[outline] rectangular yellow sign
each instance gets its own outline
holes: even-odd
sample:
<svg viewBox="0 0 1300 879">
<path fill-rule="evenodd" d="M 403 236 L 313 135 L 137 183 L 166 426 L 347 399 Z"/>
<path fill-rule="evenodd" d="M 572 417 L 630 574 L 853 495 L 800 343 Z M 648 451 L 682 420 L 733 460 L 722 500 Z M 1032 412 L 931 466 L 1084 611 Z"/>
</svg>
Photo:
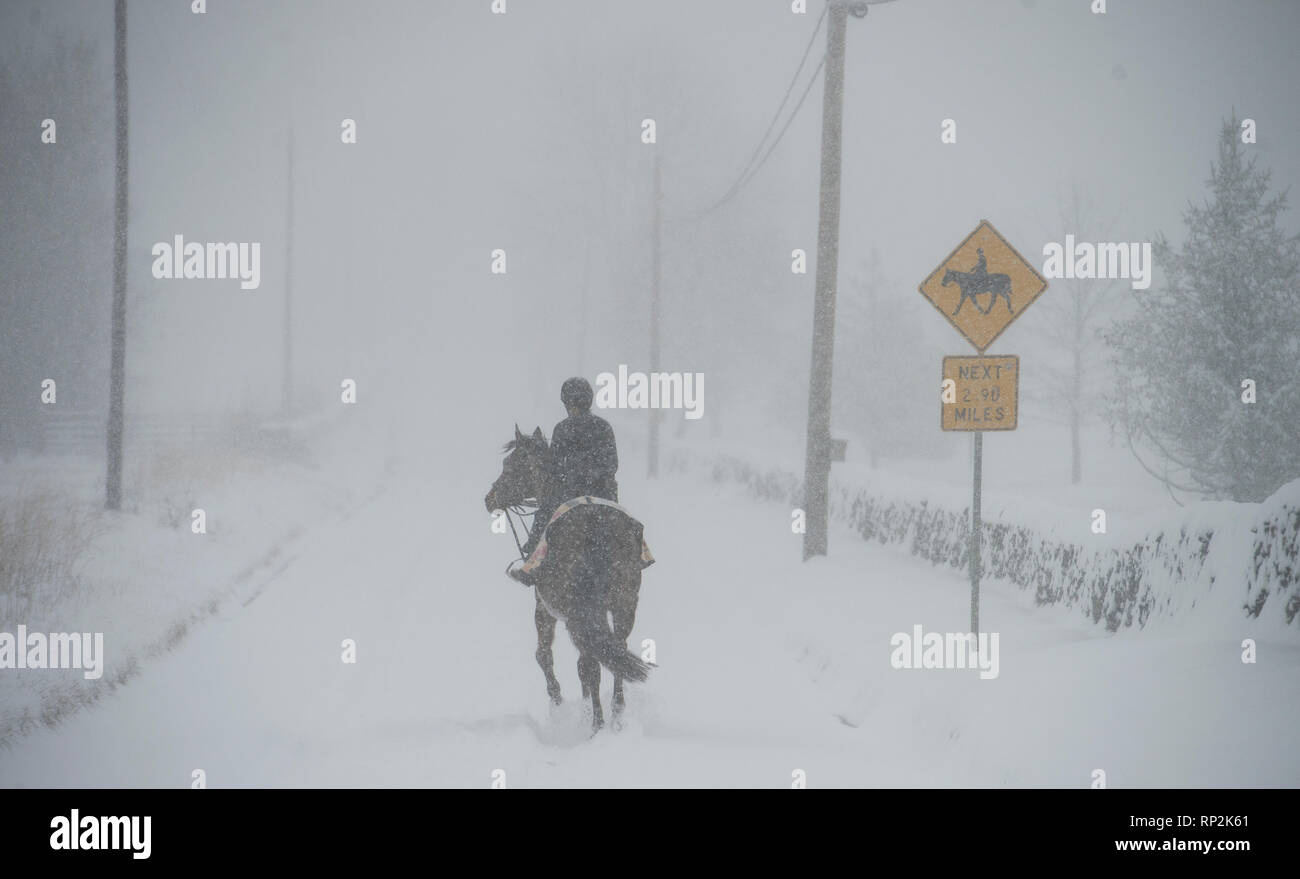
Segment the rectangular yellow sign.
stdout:
<svg viewBox="0 0 1300 879">
<path fill-rule="evenodd" d="M 941 429 L 947 431 L 1000 431 L 1016 429 L 1018 412 L 1019 358 L 1014 355 L 998 356 L 952 356 L 943 358 L 943 375 L 941 403 Z"/>
</svg>

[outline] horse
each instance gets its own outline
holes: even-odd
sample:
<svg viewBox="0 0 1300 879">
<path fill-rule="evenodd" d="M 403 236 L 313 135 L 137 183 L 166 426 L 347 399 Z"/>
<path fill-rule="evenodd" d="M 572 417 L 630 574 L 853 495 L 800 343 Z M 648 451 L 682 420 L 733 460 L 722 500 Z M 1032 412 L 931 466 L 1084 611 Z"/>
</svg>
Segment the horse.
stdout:
<svg viewBox="0 0 1300 879">
<path fill-rule="evenodd" d="M 651 666 L 627 649 L 626 643 L 635 621 L 642 571 L 642 525 L 617 507 L 595 503 L 575 506 L 547 526 L 545 563 L 537 568 L 534 618 L 538 639 L 535 657 L 545 676 L 547 693 L 553 705 L 562 705 L 561 688 L 554 671 L 552 649 L 557 621 L 563 621 L 579 656 L 577 667 L 583 696 L 590 706 L 593 734 L 605 725 L 600 697 L 601 665 L 614 675 L 612 710 L 616 727 L 625 707 L 623 681 L 645 682 Z M 516 424 L 514 439 L 503 446 L 503 469 L 484 499 L 489 512 L 531 503 L 532 499 L 549 497 L 554 487 L 549 446 L 539 426 L 531 436 L 523 435 Z"/>
<path fill-rule="evenodd" d="M 968 273 L 949 269 L 944 275 L 941 285 L 945 287 L 955 281 L 959 286 L 962 293 L 956 308 L 952 314 L 956 316 L 967 299 L 971 300 L 977 309 L 986 315 L 991 311 L 999 297 L 1004 298 L 1009 311 L 1014 312 L 1010 302 L 1011 282 L 1008 274 L 998 273 L 981 275 L 973 272 Z M 976 296 L 983 293 L 992 293 L 988 309 L 980 309 Z"/>
</svg>

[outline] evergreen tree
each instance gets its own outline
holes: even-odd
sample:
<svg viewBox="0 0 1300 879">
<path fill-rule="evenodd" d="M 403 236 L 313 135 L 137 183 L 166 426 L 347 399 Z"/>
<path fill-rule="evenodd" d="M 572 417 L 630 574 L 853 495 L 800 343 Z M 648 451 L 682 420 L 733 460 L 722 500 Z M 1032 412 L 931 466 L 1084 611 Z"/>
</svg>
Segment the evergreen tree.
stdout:
<svg viewBox="0 0 1300 879">
<path fill-rule="evenodd" d="M 1105 336 L 1113 347 L 1117 379 L 1109 407 L 1112 426 L 1122 431 L 1144 467 L 1174 488 L 1237 501 L 1260 501 L 1300 473 L 1300 377 L 1297 373 L 1300 355 L 1300 238 L 1282 230 L 1278 218 L 1287 205 L 1285 192 L 1269 195 L 1269 173 L 1245 157 L 1235 117 L 1221 129 L 1218 161 L 1211 168 L 1209 199 L 1201 206 L 1191 205 L 1183 215 L 1188 237 L 1177 251 L 1160 235 L 1154 245 L 1155 262 L 1166 275 L 1165 285 L 1136 292 L 1136 315 L 1118 323 Z M 1245 380 L 1254 381 L 1258 402 L 1243 402 Z M 1142 459 L 1142 448 L 1154 448 L 1163 460 L 1159 465 Z"/>
</svg>

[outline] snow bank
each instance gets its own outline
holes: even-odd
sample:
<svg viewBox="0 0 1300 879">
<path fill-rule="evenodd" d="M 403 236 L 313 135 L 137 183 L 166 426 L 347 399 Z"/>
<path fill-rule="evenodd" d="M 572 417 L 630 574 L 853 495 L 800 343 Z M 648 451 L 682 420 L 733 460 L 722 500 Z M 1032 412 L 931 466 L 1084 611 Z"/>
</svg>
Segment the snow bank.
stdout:
<svg viewBox="0 0 1300 879">
<path fill-rule="evenodd" d="M 96 461 L 33 459 L 9 469 L 22 475 L 0 480 L 0 504 L 21 512 L 33 491 L 51 494 L 60 525 L 52 554 L 63 563 L 48 576 L 22 585 L 31 592 L 23 601 L 0 601 L 0 632 L 14 633 L 21 623 L 30 632 L 103 632 L 104 651 L 102 679 L 86 679 L 81 669 L 33 669 L 0 673 L 0 747 L 45 726 L 54 726 L 78 709 L 94 703 L 136 675 L 143 665 L 173 650 L 193 628 L 235 602 L 248 603 L 274 582 L 295 558 L 299 540 L 319 525 L 345 516 L 383 489 L 385 461 L 363 435 L 334 419 L 245 432 L 211 445 L 158 450 L 137 457 L 122 513 L 102 513 L 102 470 Z M 65 533 L 93 525 L 93 535 L 74 553 Z M 191 531 L 191 509 L 204 508 L 207 518 L 205 535 Z"/>
<path fill-rule="evenodd" d="M 1032 591 L 1036 604 L 1068 606 L 1111 631 L 1178 619 L 1178 626 L 1199 625 L 1217 630 L 1251 617 L 1264 627 L 1293 633 L 1300 629 L 1300 583 L 1296 574 L 1300 545 L 1300 479 L 1285 485 L 1263 504 L 1204 502 L 1166 516 L 1138 538 L 1120 545 L 1115 539 L 1080 542 L 1063 537 L 1060 521 L 1040 519 L 1032 501 L 1021 511 L 1015 504 L 982 511 L 982 558 L 984 574 Z M 958 506 L 954 491 L 939 492 L 940 501 L 921 499 L 890 478 L 845 480 L 832 473 L 830 515 L 859 533 L 866 540 L 906 547 L 913 555 L 962 570 L 968 566 L 969 506 Z M 804 501 L 801 479 L 792 468 L 762 464 L 753 455 L 713 452 L 676 444 L 665 451 L 668 470 L 710 475 L 715 482 L 741 483 L 753 496 L 797 507 Z"/>
</svg>

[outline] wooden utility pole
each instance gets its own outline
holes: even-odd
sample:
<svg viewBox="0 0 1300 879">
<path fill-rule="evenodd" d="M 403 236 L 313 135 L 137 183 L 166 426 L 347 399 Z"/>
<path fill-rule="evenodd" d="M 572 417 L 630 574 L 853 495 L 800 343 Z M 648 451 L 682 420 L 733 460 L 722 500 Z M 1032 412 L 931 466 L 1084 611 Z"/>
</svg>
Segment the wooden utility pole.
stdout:
<svg viewBox="0 0 1300 879">
<path fill-rule="evenodd" d="M 282 360 L 282 410 L 284 419 L 289 419 L 292 415 L 292 371 L 293 359 L 292 316 L 292 285 L 294 214 L 294 146 L 292 122 L 290 122 L 288 141 L 286 232 L 286 248 Z"/>
<path fill-rule="evenodd" d="M 578 357 L 574 375 L 584 375 L 587 363 L 587 344 L 590 276 L 591 272 L 591 246 L 589 233 L 587 237 L 585 250 L 583 282 L 580 291 L 580 302 L 577 322 L 579 331 L 578 340 Z"/>
<path fill-rule="evenodd" d="M 110 395 L 107 434 L 106 509 L 120 511 L 122 495 L 125 363 L 128 195 L 128 87 L 126 41 L 126 0 L 116 0 L 114 18 L 115 47 L 114 52 L 115 112 L 116 122 L 115 145 L 114 252 L 110 371 Z"/>
<path fill-rule="evenodd" d="M 804 559 L 827 553 L 828 503 L 828 485 L 832 459 L 830 427 L 841 181 L 841 145 L 845 43 L 848 8 L 844 0 L 828 0 L 827 41 L 824 82 L 818 245 L 805 472 L 805 508 Z"/>
<path fill-rule="evenodd" d="M 653 377 L 660 369 L 660 342 L 662 261 L 661 257 L 662 243 L 662 197 L 660 149 L 657 143 L 654 148 L 652 254 L 652 286 L 650 316 L 650 372 Z M 659 440 L 661 410 L 652 407 L 648 410 L 650 418 L 648 444 L 648 476 L 652 478 L 658 476 Z"/>
</svg>

